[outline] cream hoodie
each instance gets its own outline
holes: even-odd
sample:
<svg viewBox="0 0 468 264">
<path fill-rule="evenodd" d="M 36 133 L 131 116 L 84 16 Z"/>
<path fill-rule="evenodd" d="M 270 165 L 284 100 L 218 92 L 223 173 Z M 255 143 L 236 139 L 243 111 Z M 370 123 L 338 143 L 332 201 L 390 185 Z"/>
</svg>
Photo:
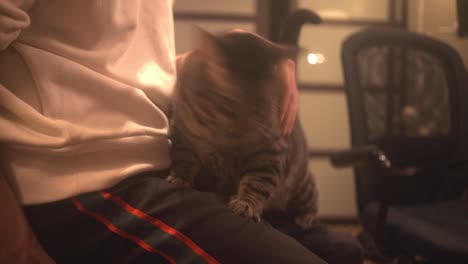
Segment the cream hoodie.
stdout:
<svg viewBox="0 0 468 264">
<path fill-rule="evenodd" d="M 54 201 L 82 193 L 109 187 L 127 177 L 143 170 L 168 168 L 170 167 L 167 112 L 175 78 L 172 1 L 165 0 L 0 0 L 0 143 L 7 174 L 18 189 L 20 198 L 24 205 Z"/>
</svg>

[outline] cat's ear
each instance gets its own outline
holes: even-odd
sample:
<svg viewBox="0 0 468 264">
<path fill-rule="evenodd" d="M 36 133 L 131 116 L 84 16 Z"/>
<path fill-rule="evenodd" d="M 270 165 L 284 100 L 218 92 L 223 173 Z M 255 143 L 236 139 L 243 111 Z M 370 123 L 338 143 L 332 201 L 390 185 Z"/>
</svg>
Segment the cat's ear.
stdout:
<svg viewBox="0 0 468 264">
<path fill-rule="evenodd" d="M 203 54 L 207 56 L 212 59 L 219 59 L 221 54 L 218 38 L 214 35 L 196 26 L 195 31 L 196 49 Z"/>
</svg>

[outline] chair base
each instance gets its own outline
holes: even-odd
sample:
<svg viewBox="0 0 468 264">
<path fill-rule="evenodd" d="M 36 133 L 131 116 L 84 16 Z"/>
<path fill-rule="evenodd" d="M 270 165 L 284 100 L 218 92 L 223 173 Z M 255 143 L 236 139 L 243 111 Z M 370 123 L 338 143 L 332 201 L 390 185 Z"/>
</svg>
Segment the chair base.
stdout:
<svg viewBox="0 0 468 264">
<path fill-rule="evenodd" d="M 380 251 L 371 235 L 367 231 L 363 230 L 358 235 L 358 239 L 364 249 L 365 258 L 368 259 L 377 264 L 441 264 L 445 262 L 431 262 L 427 260 L 418 257 L 408 256 L 400 256 L 396 257 L 392 256 L 387 256 Z"/>
</svg>

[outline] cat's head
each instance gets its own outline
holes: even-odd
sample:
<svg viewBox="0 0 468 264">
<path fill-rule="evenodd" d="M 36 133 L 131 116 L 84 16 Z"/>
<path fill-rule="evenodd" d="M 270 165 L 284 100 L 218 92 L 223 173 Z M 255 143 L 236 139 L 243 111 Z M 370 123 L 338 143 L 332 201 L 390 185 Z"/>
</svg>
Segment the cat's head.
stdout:
<svg viewBox="0 0 468 264">
<path fill-rule="evenodd" d="M 232 138 L 247 138 L 245 131 L 262 131 L 258 133 L 248 133 L 248 135 L 273 134 L 280 133 L 279 124 L 280 105 L 285 84 L 280 67 L 286 59 L 295 58 L 297 52 L 297 48 L 275 44 L 256 34 L 240 30 L 233 30 L 214 35 L 198 29 L 196 37 L 198 44 L 188 57 L 178 72 L 178 89 L 175 107 L 185 120 L 191 119 L 189 128 L 195 134 L 202 138 L 217 139 L 217 143 L 225 143 L 223 139 L 229 139 L 228 142 L 232 142 Z"/>
<path fill-rule="evenodd" d="M 289 58 L 294 60 L 299 50 L 295 47 L 277 44 L 270 41 L 256 34 L 239 29 L 235 29 L 224 32 L 220 34 L 214 35 L 199 29 L 198 32 L 198 41 L 197 50 L 211 63 L 216 63 L 223 67 L 237 78 L 252 81 L 264 78 L 271 78 L 275 74 L 274 70 L 281 61 Z"/>
<path fill-rule="evenodd" d="M 214 35 L 199 29 L 197 34 L 198 44 L 195 50 L 203 64 L 211 84 L 208 89 L 212 89 L 212 92 L 228 98 L 233 102 L 238 101 L 246 111 L 250 111 L 265 110 L 273 115 L 278 106 L 281 96 L 284 91 L 284 84 L 280 66 L 286 59 L 294 59 L 298 51 L 297 47 L 276 44 L 256 34 L 247 31 L 236 29 Z"/>
</svg>

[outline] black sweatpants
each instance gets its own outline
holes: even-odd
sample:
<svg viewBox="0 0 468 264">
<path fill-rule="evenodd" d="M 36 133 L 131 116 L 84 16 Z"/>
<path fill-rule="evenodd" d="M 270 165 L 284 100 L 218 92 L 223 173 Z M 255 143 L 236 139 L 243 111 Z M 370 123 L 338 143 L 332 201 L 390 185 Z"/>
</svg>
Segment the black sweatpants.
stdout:
<svg viewBox="0 0 468 264">
<path fill-rule="evenodd" d="M 213 194 L 200 192 L 186 188 L 175 187 L 164 180 L 160 172 L 152 172 L 134 176 L 106 190 L 84 194 L 61 201 L 24 207 L 25 214 L 40 242 L 51 257 L 59 263 L 237 263 L 326 263 L 291 237 L 280 232 L 268 225 L 251 221 L 233 214 L 227 209 L 226 202 Z"/>
</svg>

